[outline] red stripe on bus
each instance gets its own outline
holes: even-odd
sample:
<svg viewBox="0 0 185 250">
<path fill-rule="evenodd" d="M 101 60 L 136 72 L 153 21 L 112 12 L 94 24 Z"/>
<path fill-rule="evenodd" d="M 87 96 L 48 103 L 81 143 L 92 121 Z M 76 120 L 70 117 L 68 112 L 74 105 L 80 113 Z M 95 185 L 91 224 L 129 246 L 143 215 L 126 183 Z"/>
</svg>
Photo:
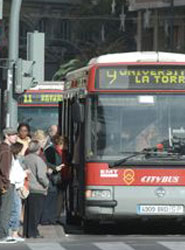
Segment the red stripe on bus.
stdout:
<svg viewBox="0 0 185 250">
<path fill-rule="evenodd" d="M 109 168 L 108 163 L 87 163 L 85 168 L 86 174 L 86 185 L 97 186 L 109 186 L 107 185 L 114 186 L 185 186 L 185 167 L 177 168 L 173 166 L 169 167 L 165 166 L 160 168 L 151 168 L 153 167 L 143 168 L 126 167 L 122 168 Z"/>
</svg>

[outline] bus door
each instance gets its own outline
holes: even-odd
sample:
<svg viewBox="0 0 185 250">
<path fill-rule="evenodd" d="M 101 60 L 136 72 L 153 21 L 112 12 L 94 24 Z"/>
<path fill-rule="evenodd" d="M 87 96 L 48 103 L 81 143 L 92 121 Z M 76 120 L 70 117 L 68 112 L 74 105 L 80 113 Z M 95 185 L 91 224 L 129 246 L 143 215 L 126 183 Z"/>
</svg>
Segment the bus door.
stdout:
<svg viewBox="0 0 185 250">
<path fill-rule="evenodd" d="M 58 130 L 60 131 L 58 131 L 60 135 L 61 135 L 63 131 L 62 130 L 62 115 L 63 111 L 62 113 L 63 109 L 62 106 L 63 108 L 63 102 L 61 102 L 63 101 L 59 102 L 59 106 L 57 107 L 59 107 L 58 114 Z"/>
<path fill-rule="evenodd" d="M 69 145 L 68 148 L 68 153 L 70 156 L 70 164 L 72 168 L 72 179 L 69 184 L 68 189 L 66 195 L 66 203 L 67 221 L 71 223 L 72 213 L 74 217 L 83 215 L 84 185 L 84 156 L 83 158 L 84 152 L 84 104 L 81 103 L 75 98 L 71 99 L 66 99 L 63 104 L 62 120 L 62 134 L 68 138 Z"/>
</svg>

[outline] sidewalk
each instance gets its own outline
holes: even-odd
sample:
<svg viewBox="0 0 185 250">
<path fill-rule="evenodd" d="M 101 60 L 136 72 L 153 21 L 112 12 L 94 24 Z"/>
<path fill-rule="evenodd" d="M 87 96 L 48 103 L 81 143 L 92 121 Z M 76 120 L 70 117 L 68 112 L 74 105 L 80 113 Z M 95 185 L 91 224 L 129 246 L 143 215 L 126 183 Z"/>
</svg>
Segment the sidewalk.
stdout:
<svg viewBox="0 0 185 250">
<path fill-rule="evenodd" d="M 64 226 L 58 225 L 52 225 L 42 226 L 40 224 L 38 228 L 41 235 L 45 237 L 40 239 L 36 239 L 30 238 L 31 239 L 26 239 L 26 242 L 48 242 L 55 241 L 53 242 L 61 241 L 61 239 L 65 237 L 65 233 L 63 227 Z"/>
</svg>

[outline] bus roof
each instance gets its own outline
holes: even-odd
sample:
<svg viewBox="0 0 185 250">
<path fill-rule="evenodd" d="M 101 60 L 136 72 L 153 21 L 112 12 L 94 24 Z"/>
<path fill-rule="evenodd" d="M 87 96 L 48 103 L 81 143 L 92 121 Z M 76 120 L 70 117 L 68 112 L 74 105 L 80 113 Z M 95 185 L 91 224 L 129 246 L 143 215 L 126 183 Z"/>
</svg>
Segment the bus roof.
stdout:
<svg viewBox="0 0 185 250">
<path fill-rule="evenodd" d="M 46 82 L 42 82 L 38 84 L 34 87 L 29 90 L 56 90 L 54 89 L 59 90 L 63 90 L 64 88 L 64 82 L 62 81 L 44 81 Z"/>
<path fill-rule="evenodd" d="M 94 58 L 90 60 L 88 65 L 98 64 L 105 63 L 111 63 L 138 62 L 185 62 L 185 54 L 176 53 L 166 52 L 159 52 L 149 51 L 147 52 L 134 52 L 120 53 L 103 55 L 96 58 Z"/>
<path fill-rule="evenodd" d="M 136 52 L 132 52 L 118 53 L 101 55 L 101 56 L 94 58 L 92 58 L 89 62 L 87 66 L 71 71 L 66 75 L 67 79 L 70 79 L 74 77 L 74 75 L 76 76 L 81 75 L 83 71 L 88 71 L 88 69 L 97 64 L 126 63 L 130 63 L 134 62 L 139 63 L 139 62 L 152 63 L 158 62 L 175 63 L 179 63 L 184 62 L 185 64 L 185 54 L 168 52 L 142 51 L 138 51 Z"/>
</svg>

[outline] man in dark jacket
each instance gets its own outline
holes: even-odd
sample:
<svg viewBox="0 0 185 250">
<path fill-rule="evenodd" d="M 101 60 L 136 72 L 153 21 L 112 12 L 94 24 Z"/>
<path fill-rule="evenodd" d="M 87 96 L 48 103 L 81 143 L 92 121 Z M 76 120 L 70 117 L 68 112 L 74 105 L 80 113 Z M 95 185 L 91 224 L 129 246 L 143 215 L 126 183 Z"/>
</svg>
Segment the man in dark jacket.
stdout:
<svg viewBox="0 0 185 250">
<path fill-rule="evenodd" d="M 0 244 L 3 243 L 13 243 L 17 242 L 9 237 L 8 236 L 8 226 L 10 218 L 11 210 L 11 206 L 13 198 L 13 194 L 14 186 L 10 184 L 9 175 L 11 167 L 12 159 L 12 155 L 10 146 L 16 142 L 17 138 L 17 132 L 15 129 L 11 128 L 5 128 L 3 132 L 4 136 L 4 140 L 0 145 L 0 200 L 1 198 L 0 207 Z"/>
</svg>

